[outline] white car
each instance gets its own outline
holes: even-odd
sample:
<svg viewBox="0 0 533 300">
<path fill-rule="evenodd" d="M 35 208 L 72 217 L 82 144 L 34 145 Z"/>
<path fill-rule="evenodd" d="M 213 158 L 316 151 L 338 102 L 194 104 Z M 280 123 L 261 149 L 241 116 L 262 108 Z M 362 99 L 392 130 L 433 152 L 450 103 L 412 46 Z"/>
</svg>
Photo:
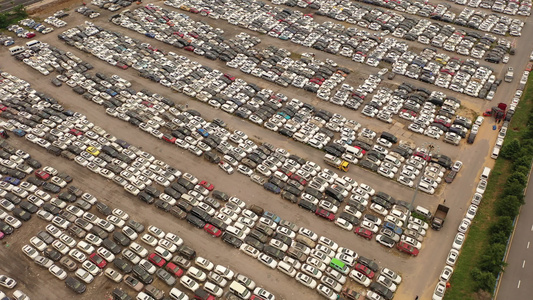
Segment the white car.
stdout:
<svg viewBox="0 0 533 300">
<path fill-rule="evenodd" d="M 213 270 L 214 266 L 214 264 L 210 261 L 202 257 L 197 257 L 195 260 L 195 264 L 204 269 L 207 271 L 209 271 Z"/>
<path fill-rule="evenodd" d="M 187 275 L 185 275 L 180 278 L 180 283 L 186 288 L 192 291 L 193 292 L 199 288 L 200 287 L 198 283 Z"/>
<path fill-rule="evenodd" d="M 353 229 L 353 224 L 352 224 L 346 220 L 342 218 L 338 218 L 335 220 L 335 224 L 341 228 L 345 230 L 350 231 Z"/>
<path fill-rule="evenodd" d="M 336 294 L 333 290 L 326 286 L 322 284 L 319 284 L 317 288 L 318 293 L 327 299 L 332 300 L 338 299 L 338 294 Z"/>
<path fill-rule="evenodd" d="M 454 171 L 459 172 L 463 165 L 463 164 L 461 161 L 457 161 L 453 164 L 452 169 Z"/>
<path fill-rule="evenodd" d="M 388 268 L 383 268 L 381 271 L 381 275 L 382 275 L 388 278 L 393 282 L 398 285 L 402 282 L 402 277 L 395 272 Z"/>
<path fill-rule="evenodd" d="M 377 233 L 378 231 L 378 225 L 377 225 L 374 223 L 367 220 L 363 220 L 360 226 L 373 232 L 373 233 Z"/>
<path fill-rule="evenodd" d="M 459 251 L 458 251 L 455 249 L 451 249 L 449 252 L 449 253 L 446 260 L 447 265 L 451 266 L 453 267 L 457 261 L 459 255 Z"/>
<path fill-rule="evenodd" d="M 429 225 L 425 222 L 420 219 L 412 217 L 409 217 L 409 222 L 410 224 L 414 224 L 419 226 L 425 230 L 427 230 L 429 227 Z"/>
<path fill-rule="evenodd" d="M 452 275 L 454 270 L 451 266 L 446 265 L 443 269 L 442 273 L 441 271 L 440 280 L 441 280 L 445 282 L 448 282 Z"/>
<path fill-rule="evenodd" d="M 439 282 L 435 288 L 434 292 L 432 296 L 432 300 L 442 300 L 444 296 L 446 289 L 446 283 L 441 281 L 439 281 Z"/>
<path fill-rule="evenodd" d="M 381 283 L 383 285 L 393 292 L 395 292 L 398 286 L 387 277 L 383 275 L 379 275 L 377 279 L 377 282 Z"/>
<path fill-rule="evenodd" d="M 350 277 L 351 278 L 358 283 L 366 287 L 367 287 L 370 285 L 371 281 L 369 278 L 362 273 L 356 270 L 352 270 L 349 275 Z"/>
<path fill-rule="evenodd" d="M 278 264 L 276 260 L 266 254 L 262 253 L 258 256 L 258 259 L 260 262 L 273 269 L 276 268 L 277 264 Z"/>
<path fill-rule="evenodd" d="M 471 224 L 471 220 L 467 218 L 464 218 L 461 222 L 458 228 L 458 231 L 464 234 L 468 231 L 469 227 Z"/>
<path fill-rule="evenodd" d="M 471 204 L 468 209 L 466 213 L 465 217 L 470 220 L 473 220 L 477 212 L 478 207 L 476 205 L 472 204 Z"/>
<path fill-rule="evenodd" d="M 314 289 L 316 288 L 317 284 L 317 282 L 312 278 L 306 274 L 299 272 L 296 275 L 295 279 L 300 283 L 309 288 Z"/>
<path fill-rule="evenodd" d="M 452 245 L 452 248 L 458 250 L 458 252 L 461 248 L 464 242 L 465 236 L 464 234 L 459 232 L 459 233 L 456 234 L 454 241 Z"/>
<path fill-rule="evenodd" d="M 411 237 L 404 235 L 402 235 L 401 240 L 406 243 L 410 245 L 411 245 L 419 250 L 420 250 L 421 246 L 422 246 L 420 242 L 417 240 Z"/>
<path fill-rule="evenodd" d="M 65 280 L 66 276 L 67 278 L 67 273 L 61 268 L 55 265 L 53 265 L 49 268 L 49 272 L 57 278 L 61 280 Z"/>
</svg>

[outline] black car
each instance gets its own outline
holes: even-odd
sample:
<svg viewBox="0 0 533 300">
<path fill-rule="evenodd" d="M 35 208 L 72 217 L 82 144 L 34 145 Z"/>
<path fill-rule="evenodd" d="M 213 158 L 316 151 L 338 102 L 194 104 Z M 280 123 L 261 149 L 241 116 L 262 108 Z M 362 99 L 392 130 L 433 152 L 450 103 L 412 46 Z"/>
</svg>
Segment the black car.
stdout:
<svg viewBox="0 0 533 300">
<path fill-rule="evenodd" d="M 172 207 L 170 204 L 162 200 L 159 199 L 155 201 L 155 206 L 160 209 L 166 212 L 169 212 Z"/>
<path fill-rule="evenodd" d="M 131 241 L 128 237 L 121 232 L 117 231 L 116 230 L 113 234 L 113 238 L 118 244 L 122 246 L 126 246 L 130 245 Z"/>
<path fill-rule="evenodd" d="M 61 190 L 61 188 L 57 185 L 52 183 L 46 182 L 42 185 L 43 190 L 54 194 L 58 194 Z"/>
<path fill-rule="evenodd" d="M 97 202 L 96 205 L 97 210 L 105 216 L 108 216 L 112 214 L 112 210 L 105 204 L 101 202 Z"/>
<path fill-rule="evenodd" d="M 64 201 L 69 202 L 71 203 L 76 201 L 77 199 L 78 198 L 74 195 L 68 192 L 63 192 L 58 195 L 58 198 Z"/>
<path fill-rule="evenodd" d="M 206 224 L 204 221 L 197 217 L 191 214 L 188 214 L 186 218 L 187 222 L 188 222 L 194 226 L 201 229 L 204 228 L 205 224 Z"/>
<path fill-rule="evenodd" d="M 311 202 L 304 199 L 301 199 L 299 203 L 298 202 L 298 206 L 302 208 L 310 211 L 314 213 L 316 210 L 317 206 Z"/>
<path fill-rule="evenodd" d="M 44 255 L 48 258 L 55 262 L 60 260 L 61 259 L 61 255 L 59 252 L 52 248 L 48 247 L 43 252 Z"/>
<path fill-rule="evenodd" d="M 90 209 L 93 206 L 90 203 L 82 199 L 78 199 L 72 204 L 75 206 L 86 211 Z"/>
<path fill-rule="evenodd" d="M 359 224 L 359 219 L 358 219 L 353 215 L 350 214 L 346 212 L 341 212 L 338 216 L 338 218 L 340 218 L 344 219 L 353 225 L 356 226 Z"/>
<path fill-rule="evenodd" d="M 122 250 L 120 246 L 109 238 L 106 238 L 102 240 L 102 246 L 104 247 L 115 255 L 120 253 Z"/>
<path fill-rule="evenodd" d="M 121 258 L 116 258 L 113 262 L 113 263 L 118 270 L 124 273 L 128 274 L 132 272 L 132 265 L 130 264 L 125 260 Z"/>
<path fill-rule="evenodd" d="M 298 202 L 298 198 L 293 194 L 288 191 L 283 191 L 281 194 L 282 198 L 289 201 L 293 203 L 297 203 Z"/>
<path fill-rule="evenodd" d="M 59 208 L 49 203 L 44 203 L 46 204 L 43 204 L 42 208 L 46 211 L 52 214 L 53 215 L 57 215 L 62 211 Z"/>
<path fill-rule="evenodd" d="M 359 161 L 359 165 L 362 166 L 362 167 L 370 170 L 376 172 L 378 168 L 378 165 L 375 163 L 366 159 L 363 159 Z"/>
<path fill-rule="evenodd" d="M 445 177 L 445 182 L 448 183 L 452 183 L 457 174 L 457 172 L 455 171 L 450 171 Z"/>
<path fill-rule="evenodd" d="M 42 186 L 42 185 L 44 182 L 42 180 L 38 179 L 35 177 L 29 177 L 25 180 L 29 183 L 36 185 L 38 187 Z"/>
<path fill-rule="evenodd" d="M 57 176 L 64 180 L 65 182 L 70 183 L 73 181 L 73 178 L 68 174 L 64 172 L 60 172 Z"/>
<path fill-rule="evenodd" d="M 132 271 L 135 278 L 136 278 L 144 284 L 150 284 L 153 282 L 154 278 L 144 269 L 138 265 L 134 265 L 132 268 Z"/>
<path fill-rule="evenodd" d="M 0 221 L 0 231 L 4 233 L 5 235 L 9 235 L 13 233 L 14 229 L 13 227 L 2 221 Z"/>
<path fill-rule="evenodd" d="M 38 207 L 32 203 L 27 201 L 28 200 L 24 200 L 20 202 L 20 208 L 21 208 L 27 212 L 31 214 L 32 214 L 36 213 L 39 209 L 39 207 Z M 13 211 L 14 213 L 14 210 Z"/>
<path fill-rule="evenodd" d="M 251 236 L 247 236 L 244 238 L 244 242 L 249 245 L 255 248 L 260 251 L 263 251 L 265 244 Z"/>
<path fill-rule="evenodd" d="M 125 292 L 122 290 L 118 288 L 116 288 L 112 291 L 113 299 L 116 300 L 132 300 L 131 296 L 130 296 Z"/>
<path fill-rule="evenodd" d="M 48 232 L 44 231 L 39 231 L 36 236 L 42 240 L 44 242 L 49 245 L 50 244 L 54 241 L 54 239 Z"/>
<path fill-rule="evenodd" d="M 73 277 L 69 276 L 68 276 L 65 281 L 65 285 L 73 291 L 79 294 L 81 294 L 85 292 L 86 290 L 86 285 L 79 280 Z"/>
<path fill-rule="evenodd" d="M 148 193 L 150 195 L 155 198 L 158 198 L 161 194 L 161 192 L 154 187 L 152 186 L 147 186 L 144 190 L 144 192 Z"/>
<path fill-rule="evenodd" d="M 366 266 L 373 271 L 376 272 L 379 270 L 379 267 L 377 263 L 372 260 L 365 257 L 364 256 L 360 256 L 358 259 L 358 262 Z"/>
<path fill-rule="evenodd" d="M 232 246 L 236 248 L 239 248 L 243 243 L 243 241 L 233 235 L 228 233 L 224 233 L 222 236 L 222 240 Z"/>
<path fill-rule="evenodd" d="M 133 220 L 134 219 L 131 219 L 127 221 L 126 224 L 128 226 L 135 230 L 138 233 L 142 233 L 145 229 L 144 225 L 138 222 Z"/>
<path fill-rule="evenodd" d="M 268 255 L 276 259 L 281 260 L 285 257 L 285 254 L 280 250 L 272 246 L 268 245 L 264 247 L 263 252 Z"/>
<path fill-rule="evenodd" d="M 90 230 L 89 232 L 94 234 L 101 238 L 101 239 L 105 239 L 109 237 L 109 233 L 98 226 L 93 226 Z"/>
<path fill-rule="evenodd" d="M 140 200 L 148 204 L 150 204 L 154 203 L 154 197 L 147 193 L 148 192 L 141 191 L 137 196 Z M 159 201 L 161 201 L 160 199 Z"/>
<path fill-rule="evenodd" d="M 215 189 L 212 193 L 212 197 L 218 200 L 225 201 L 226 203 L 229 199 L 229 195 L 226 194 L 226 193 L 216 190 Z"/>
<path fill-rule="evenodd" d="M 183 245 L 178 248 L 177 252 L 186 259 L 189 260 L 191 260 L 195 258 L 196 256 L 196 251 L 190 247 L 186 245 Z"/>
<path fill-rule="evenodd" d="M 225 231 L 228 225 L 221 220 L 216 218 L 211 218 L 210 222 L 208 223 L 214 226 L 223 231 Z"/>
<path fill-rule="evenodd" d="M 4 195 L 3 199 L 4 198 L 9 201 L 15 205 L 19 205 L 21 203 L 22 199 L 19 197 L 9 192 L 8 192 Z"/>
<path fill-rule="evenodd" d="M 369 287 L 370 289 L 371 290 L 382 296 L 383 298 L 387 300 L 391 300 L 392 299 L 394 295 L 392 291 L 382 284 L 377 282 L 372 282 Z"/>
</svg>

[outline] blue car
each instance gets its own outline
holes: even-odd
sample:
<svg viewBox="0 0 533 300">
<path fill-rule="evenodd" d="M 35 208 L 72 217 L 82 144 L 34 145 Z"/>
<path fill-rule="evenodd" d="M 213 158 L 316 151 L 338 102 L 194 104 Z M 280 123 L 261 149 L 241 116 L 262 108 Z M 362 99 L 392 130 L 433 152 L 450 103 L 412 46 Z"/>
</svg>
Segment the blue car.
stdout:
<svg viewBox="0 0 533 300">
<path fill-rule="evenodd" d="M 8 176 L 8 177 L 3 178 L 3 181 L 6 182 L 7 182 L 13 185 L 18 186 L 21 182 L 21 180 L 13 177 Z"/>
<path fill-rule="evenodd" d="M 197 132 L 205 138 L 209 136 L 209 133 L 204 129 L 203 128 L 199 128 L 198 130 L 197 128 Z"/>
<path fill-rule="evenodd" d="M 15 129 L 14 128 L 13 133 L 16 135 L 20 137 L 22 137 L 26 135 L 26 132 L 24 130 L 20 129 Z"/>
<path fill-rule="evenodd" d="M 402 235 L 403 231 L 402 228 L 401 228 L 395 224 L 390 222 L 385 222 L 383 226 L 385 228 L 387 228 L 393 231 L 394 232 L 399 235 Z"/>
<path fill-rule="evenodd" d="M 279 223 L 281 220 L 281 218 L 275 214 L 271 213 L 272 212 L 265 211 L 263 214 L 263 216 L 270 219 L 276 223 Z M 269 184 L 274 185 L 271 183 L 267 183 L 264 185 Z M 273 185 L 276 187 L 278 186 Z M 278 188 L 279 190 L 279 187 Z"/>
</svg>

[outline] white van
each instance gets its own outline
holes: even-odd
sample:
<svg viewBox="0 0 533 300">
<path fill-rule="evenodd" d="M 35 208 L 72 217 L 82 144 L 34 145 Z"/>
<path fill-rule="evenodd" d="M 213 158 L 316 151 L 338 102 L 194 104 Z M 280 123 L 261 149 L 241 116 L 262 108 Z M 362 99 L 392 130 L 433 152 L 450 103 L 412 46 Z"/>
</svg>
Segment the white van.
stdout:
<svg viewBox="0 0 533 300">
<path fill-rule="evenodd" d="M 494 147 L 491 156 L 492 159 L 497 159 L 499 155 L 500 149 L 499 147 Z"/>
<path fill-rule="evenodd" d="M 488 180 L 491 170 L 489 167 L 484 167 L 483 171 L 480 177 L 481 180 Z"/>
<path fill-rule="evenodd" d="M 229 289 L 229 291 L 237 296 L 242 299 L 245 300 L 249 299 L 251 295 L 250 291 L 243 286 L 243 285 L 236 281 L 234 281 L 230 284 Z"/>
<path fill-rule="evenodd" d="M 9 48 L 9 50 L 11 55 L 16 55 L 23 52 L 25 49 L 24 47 L 20 46 L 16 46 Z"/>
<path fill-rule="evenodd" d="M 385 162 L 388 162 L 392 164 L 396 167 L 399 168 L 401 164 L 400 160 L 395 157 L 391 155 L 386 155 L 384 159 Z"/>
<path fill-rule="evenodd" d="M 41 46 L 42 43 L 38 40 L 32 40 L 26 43 L 26 47 L 30 48 L 34 46 L 39 46 L 37 47 Z"/>
<path fill-rule="evenodd" d="M 424 216 L 428 219 L 430 219 L 432 216 L 431 212 L 427 209 L 421 206 L 417 206 L 415 209 L 415 212 Z"/>
<path fill-rule="evenodd" d="M 292 265 L 286 262 L 282 261 L 280 261 L 277 266 L 278 269 L 283 273 L 291 277 L 293 277 L 295 276 L 297 272 Z"/>
<path fill-rule="evenodd" d="M 350 154 L 354 156 L 359 159 L 361 159 L 363 156 L 362 150 L 358 148 L 352 147 L 354 146 L 345 145 L 346 153 Z"/>
</svg>

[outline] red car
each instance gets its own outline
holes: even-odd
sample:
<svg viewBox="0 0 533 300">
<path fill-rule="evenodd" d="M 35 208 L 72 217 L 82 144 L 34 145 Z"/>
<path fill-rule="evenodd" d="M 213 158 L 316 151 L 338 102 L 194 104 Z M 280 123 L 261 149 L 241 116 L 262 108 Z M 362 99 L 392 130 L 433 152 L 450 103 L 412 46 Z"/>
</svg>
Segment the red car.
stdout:
<svg viewBox="0 0 533 300">
<path fill-rule="evenodd" d="M 105 268 L 105 267 L 107 264 L 107 262 L 100 256 L 95 252 L 96 253 L 92 253 L 89 257 L 89 260 L 99 267 L 101 269 Z"/>
<path fill-rule="evenodd" d="M 419 250 L 411 245 L 408 244 L 403 241 L 399 241 L 401 242 L 397 243 L 397 249 L 401 251 L 402 252 L 409 254 L 413 256 L 417 256 L 419 254 Z"/>
<path fill-rule="evenodd" d="M 75 136 L 79 136 L 83 134 L 83 132 L 76 129 L 70 129 L 69 133 Z"/>
<path fill-rule="evenodd" d="M 194 47 L 192 46 L 188 46 L 184 47 L 184 50 L 192 52 L 193 50 L 194 52 Z"/>
<path fill-rule="evenodd" d="M 413 156 L 417 156 L 427 161 L 430 161 L 431 159 L 432 158 L 428 155 L 424 153 L 420 152 L 415 152 L 413 155 Z"/>
<path fill-rule="evenodd" d="M 211 224 L 206 224 L 204 227 L 204 231 L 205 231 L 214 237 L 220 237 L 222 233 L 218 228 Z"/>
<path fill-rule="evenodd" d="M 366 276 L 370 279 L 373 279 L 374 275 L 375 275 L 373 271 L 371 270 L 366 266 L 359 263 L 357 263 L 354 268 L 358 271 L 365 275 Z"/>
<path fill-rule="evenodd" d="M 36 177 L 42 180 L 48 180 L 50 177 L 51 176 L 47 173 L 39 169 L 35 171 L 35 173 Z"/>
<path fill-rule="evenodd" d="M 37 35 L 33 32 L 28 33 L 26 34 L 26 38 L 29 39 L 34 37 Z"/>
<path fill-rule="evenodd" d="M 300 184 L 305 185 L 307 184 L 307 181 L 305 179 L 300 176 L 295 174 L 291 174 L 290 178 L 299 182 Z"/>
<path fill-rule="evenodd" d="M 360 227 L 355 227 L 354 232 L 356 234 L 360 236 L 369 240 L 372 239 L 373 235 L 373 232 L 367 229 Z"/>
<path fill-rule="evenodd" d="M 167 142 L 173 144 L 175 143 L 177 139 L 174 137 L 170 135 L 166 134 L 164 135 L 163 135 L 162 139 Z"/>
<path fill-rule="evenodd" d="M 161 266 L 165 265 L 166 261 L 161 257 L 157 254 L 155 253 L 153 253 L 148 256 L 150 262 L 151 262 L 158 267 L 163 267 Z"/>
<path fill-rule="evenodd" d="M 358 146 L 352 146 L 355 148 L 359 149 L 363 155 L 366 154 L 366 150 L 365 150 Z"/>
<path fill-rule="evenodd" d="M 320 209 L 320 208 L 315 211 L 315 215 L 316 215 L 329 220 L 330 221 L 334 221 L 335 219 L 335 215 L 332 213 L 324 209 Z"/>
<path fill-rule="evenodd" d="M 225 75 L 223 76 L 232 81 L 234 81 L 236 79 L 235 76 L 233 76 L 229 74 L 226 73 L 222 75 Z"/>
<path fill-rule="evenodd" d="M 168 263 L 165 267 L 166 270 L 174 275 L 174 276 L 181 277 L 183 274 L 184 273 L 182 269 L 181 269 L 176 265 L 173 263 Z"/>
<path fill-rule="evenodd" d="M 214 189 L 214 185 L 213 185 L 208 182 L 204 180 L 203 180 L 201 181 L 200 181 L 199 185 L 205 188 L 210 191 L 212 191 Z"/>
</svg>

